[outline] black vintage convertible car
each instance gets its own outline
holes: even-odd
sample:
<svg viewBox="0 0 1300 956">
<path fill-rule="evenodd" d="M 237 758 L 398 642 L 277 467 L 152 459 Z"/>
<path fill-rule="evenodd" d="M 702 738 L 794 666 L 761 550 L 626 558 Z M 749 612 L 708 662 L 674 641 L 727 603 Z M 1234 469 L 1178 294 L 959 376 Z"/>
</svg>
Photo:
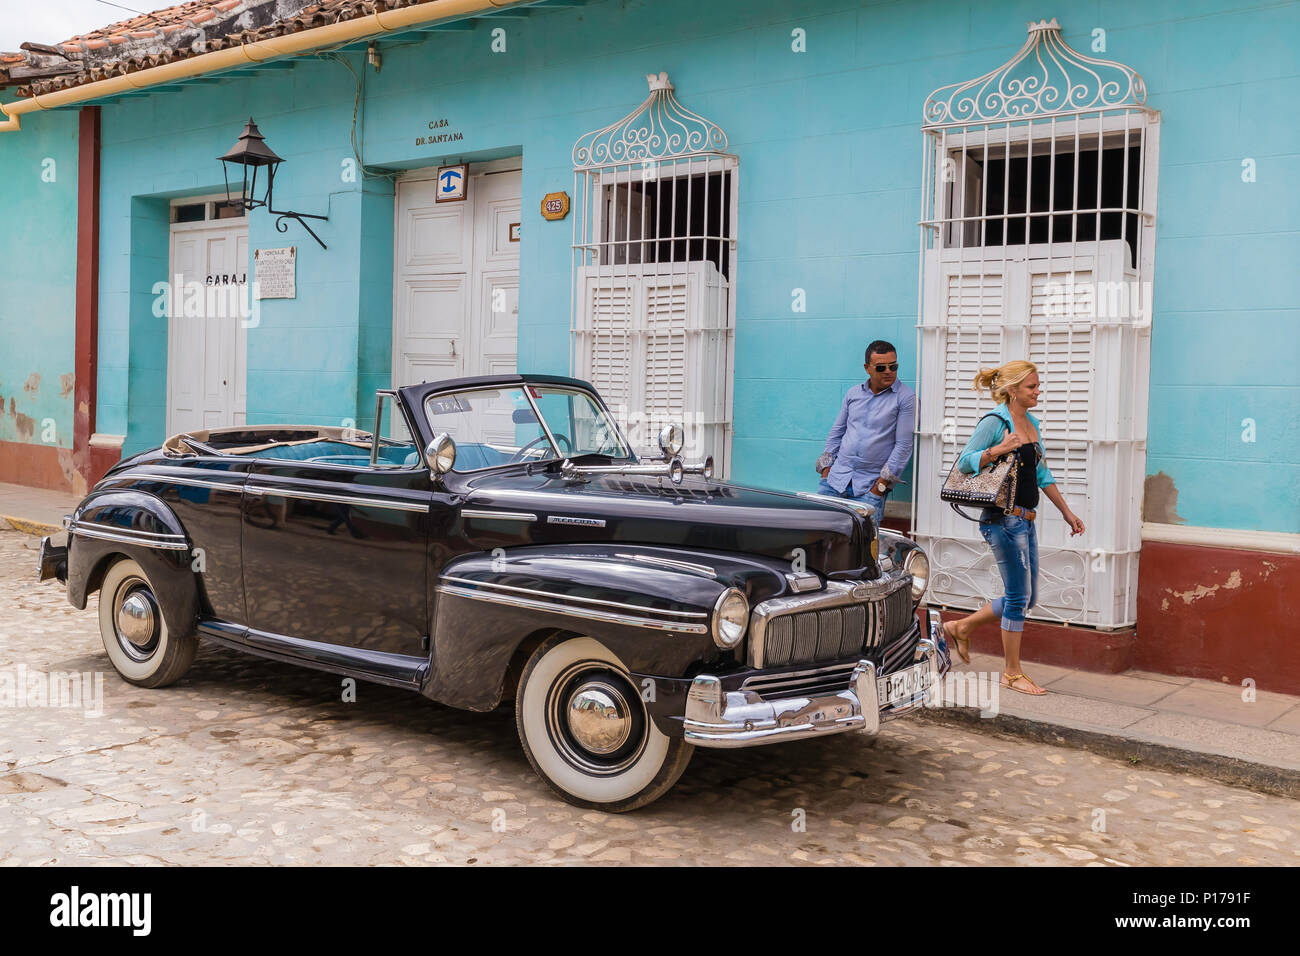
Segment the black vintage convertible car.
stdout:
<svg viewBox="0 0 1300 956">
<path fill-rule="evenodd" d="M 410 689 L 450 706 L 485 711 L 513 700 L 519 737 L 533 767 L 564 799 L 581 806 L 621 812 L 645 805 L 673 787 L 696 747 L 741 747 L 854 731 L 874 735 L 881 722 L 917 708 L 950 663 L 937 612 L 917 613 L 928 575 L 928 559 L 909 539 L 878 528 L 870 508 L 835 498 L 754 489 L 712 478 L 712 464 L 683 465 L 681 427 L 668 425 L 659 436 L 663 460 L 639 460 L 594 388 L 580 380 L 544 375 L 504 375 L 430 383 L 379 392 L 373 433 L 315 426 L 237 427 L 187 433 L 116 465 L 66 520 L 67 544 L 43 541 L 39 576 L 66 581 L 69 601 L 80 609 L 97 590 L 100 630 L 109 659 L 125 681 L 148 687 L 164 687 L 186 674 L 201 639 L 290 663 Z"/>
</svg>

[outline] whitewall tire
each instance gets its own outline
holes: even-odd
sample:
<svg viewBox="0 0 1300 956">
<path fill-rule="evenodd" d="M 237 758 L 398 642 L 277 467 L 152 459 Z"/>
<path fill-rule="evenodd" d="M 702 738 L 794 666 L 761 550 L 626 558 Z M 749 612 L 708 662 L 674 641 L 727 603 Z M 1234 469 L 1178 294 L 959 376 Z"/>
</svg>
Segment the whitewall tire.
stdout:
<svg viewBox="0 0 1300 956">
<path fill-rule="evenodd" d="M 637 689 L 618 657 L 593 638 L 556 635 L 535 650 L 522 673 L 516 697 L 516 722 L 523 749 L 536 772 L 567 802 L 586 808 L 623 812 L 640 808 L 668 792 L 686 768 L 694 748 L 682 739 L 669 737 L 656 728 Z"/>
<path fill-rule="evenodd" d="M 114 667 L 122 678 L 130 683 L 149 688 L 163 687 L 181 678 L 191 665 L 197 649 L 197 638 L 193 631 L 184 635 L 175 634 L 168 628 L 153 586 L 139 564 L 130 558 L 122 558 L 112 565 L 104 577 L 99 594 L 99 625 L 105 649 Z"/>
</svg>

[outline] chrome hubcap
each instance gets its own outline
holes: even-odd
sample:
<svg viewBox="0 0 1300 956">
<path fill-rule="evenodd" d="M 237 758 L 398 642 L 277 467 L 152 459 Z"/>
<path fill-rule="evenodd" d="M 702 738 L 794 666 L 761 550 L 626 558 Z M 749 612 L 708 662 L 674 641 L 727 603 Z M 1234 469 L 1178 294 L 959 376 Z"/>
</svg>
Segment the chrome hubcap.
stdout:
<svg viewBox="0 0 1300 956">
<path fill-rule="evenodd" d="M 604 662 L 586 660 L 570 665 L 554 679 L 546 694 L 545 715 L 548 736 L 561 756 L 573 767 L 593 776 L 609 776 L 624 772 L 639 759 L 649 738 L 649 714 L 628 677 Z"/>
<path fill-rule="evenodd" d="M 118 612 L 118 627 L 123 637 L 141 649 L 147 647 L 153 636 L 155 613 L 152 605 L 142 592 L 136 591 L 124 600 Z"/>
<path fill-rule="evenodd" d="M 593 680 L 580 685 L 570 696 L 566 709 L 569 730 L 580 745 L 591 753 L 603 755 L 615 752 L 626 742 L 631 732 L 632 724 L 629 704 L 618 689 L 603 681 Z"/>
<path fill-rule="evenodd" d="M 142 662 L 148 660 L 157 650 L 161 634 L 161 615 L 157 604 L 146 583 L 138 579 L 127 580 L 119 589 L 114 619 L 118 646 L 133 660 Z"/>
</svg>

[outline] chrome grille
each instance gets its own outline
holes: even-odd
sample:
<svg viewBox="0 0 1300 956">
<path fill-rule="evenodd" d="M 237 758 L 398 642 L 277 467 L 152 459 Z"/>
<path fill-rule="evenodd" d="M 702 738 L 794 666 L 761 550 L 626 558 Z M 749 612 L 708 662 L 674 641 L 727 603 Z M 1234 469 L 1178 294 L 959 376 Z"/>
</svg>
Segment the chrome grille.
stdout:
<svg viewBox="0 0 1300 956">
<path fill-rule="evenodd" d="M 769 668 L 840 661 L 862 656 L 864 652 L 878 651 L 888 646 L 912 629 L 914 610 L 909 586 L 905 584 L 875 601 L 841 605 L 836 607 L 795 611 L 772 617 L 766 626 L 761 662 L 754 658 L 751 644 L 750 666 Z"/>
<path fill-rule="evenodd" d="M 755 692 L 762 700 L 775 700 L 796 697 L 813 697 L 833 694 L 848 688 L 856 664 L 851 664 L 772 675 L 761 675 L 747 678 L 742 685 L 742 690 Z"/>
<path fill-rule="evenodd" d="M 915 619 L 910 587 L 902 587 L 888 595 L 877 604 L 883 618 L 879 629 L 880 637 L 875 646 L 886 646 L 896 639 L 910 630 Z"/>
<path fill-rule="evenodd" d="M 920 630 L 918 629 L 909 634 L 905 632 L 897 638 L 894 642 L 887 644 L 881 656 L 880 674 L 887 674 L 909 665 L 914 661 L 915 651 L 920 639 Z"/>
<path fill-rule="evenodd" d="M 764 667 L 780 666 L 831 660 L 840 660 L 859 655 L 863 645 L 867 616 L 865 604 L 784 615 L 773 619 L 768 626 Z"/>
</svg>

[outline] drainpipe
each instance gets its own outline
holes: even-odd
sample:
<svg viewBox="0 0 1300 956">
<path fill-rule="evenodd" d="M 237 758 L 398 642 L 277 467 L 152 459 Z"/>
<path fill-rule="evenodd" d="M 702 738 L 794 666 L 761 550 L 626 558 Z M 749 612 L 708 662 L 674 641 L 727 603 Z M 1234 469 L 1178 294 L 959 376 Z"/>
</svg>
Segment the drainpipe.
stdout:
<svg viewBox="0 0 1300 956">
<path fill-rule="evenodd" d="M 121 93 L 143 90 L 211 73 L 263 63 L 283 57 L 297 55 L 324 47 L 350 43 L 442 20 L 531 3 L 536 0 L 431 0 L 415 5 L 371 14 L 346 21 L 281 36 L 258 40 L 139 71 L 0 105 L 0 132 L 19 131 L 21 115 L 77 104 Z"/>
</svg>

